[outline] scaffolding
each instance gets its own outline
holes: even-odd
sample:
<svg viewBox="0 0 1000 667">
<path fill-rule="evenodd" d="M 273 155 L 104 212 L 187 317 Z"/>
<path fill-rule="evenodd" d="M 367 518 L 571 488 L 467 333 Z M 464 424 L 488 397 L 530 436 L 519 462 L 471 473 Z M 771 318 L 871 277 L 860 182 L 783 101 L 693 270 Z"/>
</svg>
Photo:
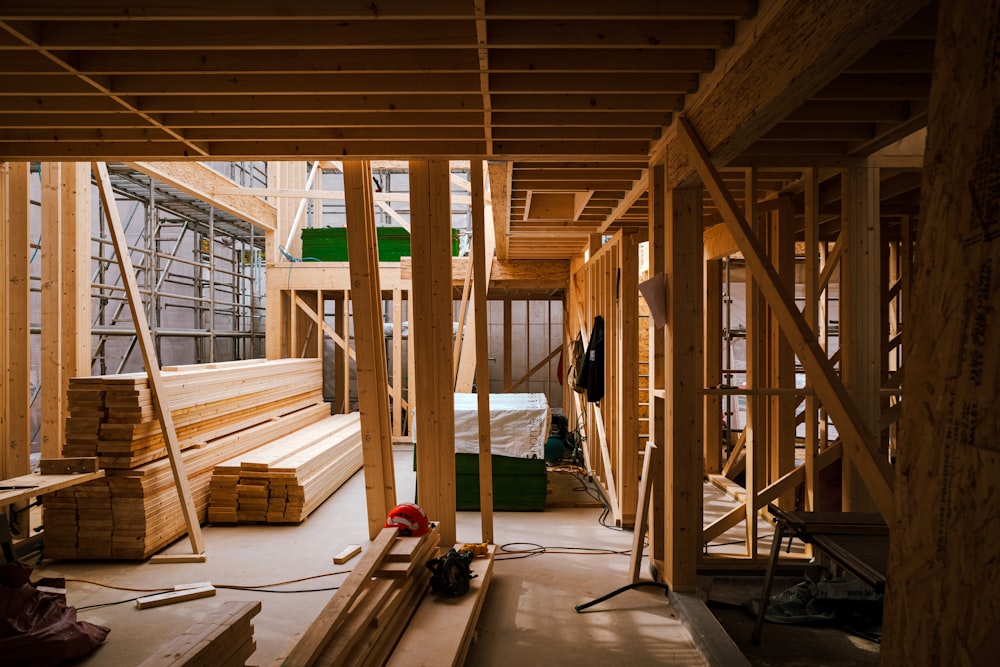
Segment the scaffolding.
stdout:
<svg viewBox="0 0 1000 667">
<path fill-rule="evenodd" d="M 163 366 L 257 358 L 264 356 L 264 236 L 251 225 L 181 191 L 161 183 L 127 165 L 111 163 L 108 167 L 158 356 Z M 112 374 L 142 370 L 142 359 L 136 352 L 137 340 L 103 210 L 95 197 L 91 217 L 91 373 Z M 33 359 L 40 347 L 41 272 L 40 198 L 33 195 L 39 190 L 39 167 L 32 165 L 32 239 L 31 272 L 31 326 Z M 266 162 L 210 163 L 211 167 L 240 184 L 250 185 L 266 182 Z M 40 375 L 33 365 L 31 397 L 32 427 L 32 452 L 39 452 L 40 414 L 36 401 L 41 389 Z"/>
</svg>

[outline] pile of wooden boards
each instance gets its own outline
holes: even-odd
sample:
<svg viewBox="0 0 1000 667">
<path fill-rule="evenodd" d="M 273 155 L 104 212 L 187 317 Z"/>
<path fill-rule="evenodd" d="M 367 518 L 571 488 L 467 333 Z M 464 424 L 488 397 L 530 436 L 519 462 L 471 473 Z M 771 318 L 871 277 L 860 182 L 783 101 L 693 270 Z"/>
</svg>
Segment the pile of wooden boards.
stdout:
<svg viewBox="0 0 1000 667">
<path fill-rule="evenodd" d="M 431 665 L 461 665 L 469 648 L 491 575 L 495 548 L 491 546 L 487 557 L 473 559 L 472 571 L 479 576 L 472 580 L 469 593 L 459 598 L 443 598 L 429 593 L 430 572 L 425 563 L 438 556 L 440 538 L 435 525 L 429 534 L 419 537 L 399 537 L 395 528 L 384 528 L 365 552 L 347 579 L 316 618 L 275 663 L 284 667 L 316 665 L 332 666 Z"/>
<path fill-rule="evenodd" d="M 290 359 L 234 365 L 219 364 L 217 368 L 188 367 L 163 372 L 172 415 L 185 414 L 184 424 L 190 429 L 182 439 L 183 458 L 199 520 L 206 521 L 212 471 L 216 465 L 330 416 L 329 406 L 322 400 L 320 359 Z M 128 439 L 129 453 L 114 459 L 143 460 L 158 449 L 159 459 L 129 468 L 107 468 L 107 477 L 47 495 L 44 501 L 45 553 L 50 558 L 146 559 L 187 532 L 165 448 L 160 444 L 147 448 L 146 436 Z M 119 393 L 135 393 L 128 408 L 121 396 L 108 397 L 114 376 L 89 383 L 102 388 L 86 389 L 87 401 L 102 403 L 88 406 L 98 424 L 88 446 L 102 447 L 101 433 L 104 426 L 148 412 L 141 399 L 144 376 L 130 375 L 128 381 L 133 388 Z M 72 408 L 68 424 L 81 414 Z M 271 382 L 282 389 L 276 392 L 269 388 Z M 74 449 L 66 456 L 82 454 Z M 157 427 L 155 439 L 162 439 Z"/>
<path fill-rule="evenodd" d="M 357 412 L 346 415 L 333 415 L 247 453 L 216 465 L 211 478 L 208 521 L 225 523 L 246 522 L 294 523 L 302 521 L 338 488 L 363 466 L 363 460 L 360 419 Z"/>
<path fill-rule="evenodd" d="M 239 362 L 177 367 L 161 372 L 181 450 L 196 447 L 260 423 L 277 414 L 287 413 L 314 404 L 321 395 L 321 385 L 318 381 L 322 361 L 316 359 L 288 359 L 271 361 Z M 100 457 L 100 467 L 107 469 L 127 469 L 166 457 L 166 451 L 146 373 L 80 377 L 70 379 L 68 394 L 69 417 L 66 422 L 66 443 L 62 451 L 65 457 Z"/>
<path fill-rule="evenodd" d="M 193 625 L 141 664 L 140 667 L 242 667 L 256 650 L 251 619 L 261 611 L 261 602 L 239 602 L 232 601 L 224 603 L 214 612 L 202 621 Z"/>
</svg>

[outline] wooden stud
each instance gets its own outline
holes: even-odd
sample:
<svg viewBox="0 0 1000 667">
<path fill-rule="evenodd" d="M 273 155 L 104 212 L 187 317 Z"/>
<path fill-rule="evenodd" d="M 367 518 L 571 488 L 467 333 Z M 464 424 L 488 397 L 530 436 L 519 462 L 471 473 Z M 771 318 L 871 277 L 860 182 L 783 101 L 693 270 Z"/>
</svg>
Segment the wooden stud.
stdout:
<svg viewBox="0 0 1000 667">
<path fill-rule="evenodd" d="M 451 226 L 449 164 L 445 160 L 410 161 L 410 172 L 414 301 L 416 311 L 411 320 L 410 329 L 418 344 L 413 351 L 415 357 L 416 389 L 419 400 L 417 407 L 416 450 L 419 502 L 432 520 L 440 521 L 441 541 L 446 544 L 455 542 L 456 518 L 453 382 L 451 378 L 452 360 L 452 325 Z"/>
<path fill-rule="evenodd" d="M 340 290 L 335 293 L 334 300 L 334 331 L 340 339 L 344 341 L 344 345 L 337 345 L 334 352 L 335 402 L 336 410 L 342 414 L 350 413 L 350 365 L 351 361 L 349 337 L 350 317 L 349 311 L 350 305 L 350 296 L 348 290 Z"/>
<path fill-rule="evenodd" d="M 613 396 L 616 415 L 615 420 L 618 442 L 617 473 L 623 526 L 631 526 L 636 522 L 633 514 L 638 498 L 638 482 L 640 475 L 638 442 L 639 366 L 638 360 L 639 346 L 638 330 L 639 322 L 638 302 L 639 292 L 638 242 L 635 233 L 627 233 L 622 236 L 619 243 L 620 266 L 617 271 L 617 308 L 613 308 L 618 320 L 615 324 L 617 343 L 617 368 L 608 375 L 608 379 L 616 378 Z"/>
<path fill-rule="evenodd" d="M 364 465 L 369 533 L 373 540 L 384 525 L 385 518 L 396 503 L 396 499 L 387 385 L 387 376 L 376 238 L 370 161 L 346 160 L 343 165 L 344 181 L 346 194 L 347 242 L 351 275 L 351 291 L 356 359 L 356 373 L 363 438 Z"/>
<path fill-rule="evenodd" d="M 493 524 L 493 486 L 490 411 L 490 398 L 488 352 L 487 304 L 486 299 L 487 294 L 485 208 L 483 164 L 480 160 L 472 159 L 470 173 L 472 201 L 473 265 L 474 276 L 473 283 L 475 289 L 473 313 L 475 318 L 474 327 L 476 334 L 476 356 L 479 361 L 476 368 L 476 379 L 478 408 L 480 509 L 482 529 L 481 534 L 482 541 L 490 544 L 494 543 Z"/>
<path fill-rule="evenodd" d="M 722 260 L 712 259 L 704 262 L 704 317 L 705 383 L 708 388 L 722 384 L 722 351 L 723 273 Z M 705 399 L 704 436 L 704 469 L 706 474 L 720 472 L 722 468 L 722 452 L 724 447 L 722 426 L 723 422 L 722 397 L 707 395 Z"/>
<path fill-rule="evenodd" d="M 644 453 L 640 487 L 638 497 L 635 522 L 628 574 L 628 583 L 635 583 L 639 581 L 639 573 L 647 524 L 647 520 L 653 485 L 650 468 L 652 461 L 652 451 L 656 448 L 655 444 L 647 441 Z"/>
<path fill-rule="evenodd" d="M 102 203 L 126 292 L 128 304 L 135 328 L 158 418 L 166 445 L 171 470 L 194 555 L 199 555 L 205 552 L 203 539 L 173 420 L 148 324 L 142 303 L 118 209 L 105 163 L 93 163 L 93 169 L 96 176 Z"/>
<path fill-rule="evenodd" d="M 656 328 L 650 317 L 649 388 L 649 442 L 657 446 L 649 452 L 652 457 L 650 466 L 651 494 L 649 525 L 650 544 L 649 548 L 650 560 L 662 571 L 664 559 L 664 537 L 663 528 L 666 524 L 664 484 L 665 480 L 665 465 L 664 458 L 666 405 L 662 393 L 665 387 L 664 375 L 666 335 L 665 328 Z M 665 179 L 665 165 L 660 161 L 649 166 L 649 219 L 648 226 L 649 248 L 649 271 L 651 275 L 665 274 L 665 242 L 667 185 Z"/>
<path fill-rule="evenodd" d="M 749 270 L 760 280 L 761 288 L 778 318 L 782 328 L 799 358 L 821 401 L 833 417 L 851 456 L 883 516 L 890 522 L 894 509 L 892 498 L 892 469 L 875 447 L 874 437 L 864 423 L 860 414 L 798 310 L 793 299 L 782 286 L 780 280 L 757 239 L 738 211 L 731 195 L 724 185 L 688 120 L 681 115 L 679 125 L 692 154 L 699 173 L 746 258 Z"/>
<path fill-rule="evenodd" d="M 769 433 L 768 482 L 773 483 L 795 467 L 795 414 L 797 397 L 786 393 L 780 393 L 767 399 L 769 413 L 768 424 Z M 794 293 L 795 279 L 795 238 L 794 221 L 795 211 L 789 198 L 781 197 L 783 205 L 769 215 L 771 220 L 770 231 L 771 258 L 785 288 Z M 795 389 L 795 358 L 773 312 L 769 308 L 768 331 L 768 343 L 769 387 L 790 391 Z M 790 510 L 794 509 L 794 498 L 791 492 L 777 499 L 778 506 Z"/>
<path fill-rule="evenodd" d="M 840 317 L 841 365 L 843 382 L 859 411 L 864 426 L 877 437 L 879 432 L 881 372 L 885 363 L 882 358 L 881 342 L 884 336 L 881 314 L 881 259 L 879 193 L 879 173 L 877 168 L 864 167 L 849 169 L 844 173 L 842 231 L 843 252 L 840 277 Z M 842 506 L 845 511 L 875 511 L 871 497 L 855 471 L 855 465 L 846 459 L 843 463 Z"/>
<path fill-rule="evenodd" d="M 804 191 L 804 281 L 805 303 L 803 312 L 808 326 L 814 333 L 818 333 L 819 301 L 818 265 L 819 241 L 819 186 L 817 168 L 811 167 L 805 170 L 803 175 Z M 816 396 L 812 395 L 805 398 L 805 487 L 804 511 L 815 511 L 817 506 L 818 474 L 815 463 L 818 445 L 818 409 Z"/>
<path fill-rule="evenodd" d="M 394 437 L 403 437 L 402 426 L 406 408 L 402 396 L 403 391 L 402 369 L 403 365 L 402 348 L 402 329 L 403 325 L 402 304 L 402 292 L 399 288 L 392 290 L 392 337 L 391 341 L 392 351 L 392 368 L 391 389 L 392 401 L 391 405 L 392 411 L 392 433 Z"/>
<path fill-rule="evenodd" d="M 40 442 L 42 458 L 60 458 L 62 451 L 62 444 L 65 440 L 66 396 L 64 390 L 63 339 L 62 268 L 63 261 L 61 228 L 64 224 L 62 212 L 63 199 L 61 195 L 63 164 L 56 162 L 49 162 L 41 164 L 41 213 L 42 227 L 41 274 L 41 319 L 40 370 L 42 389 Z"/>
<path fill-rule="evenodd" d="M 757 512 L 754 501 L 765 484 L 767 423 L 766 397 L 748 396 L 746 403 L 746 429 L 744 474 L 747 497 L 745 510 L 746 555 L 751 558 L 757 557 L 758 539 Z M 766 304 L 760 292 L 759 282 L 752 271 L 746 271 L 746 384 L 752 393 L 766 385 Z M 746 176 L 744 212 L 752 232 L 759 238 L 764 229 L 761 223 L 757 199 L 757 169 L 749 169 Z"/>
</svg>

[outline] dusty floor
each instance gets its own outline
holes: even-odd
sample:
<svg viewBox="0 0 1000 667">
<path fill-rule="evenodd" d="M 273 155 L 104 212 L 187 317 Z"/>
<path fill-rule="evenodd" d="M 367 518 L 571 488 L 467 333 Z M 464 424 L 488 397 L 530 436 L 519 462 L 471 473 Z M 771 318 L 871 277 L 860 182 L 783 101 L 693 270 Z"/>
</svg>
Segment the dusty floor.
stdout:
<svg viewBox="0 0 1000 667">
<path fill-rule="evenodd" d="M 249 664 L 269 666 L 329 601 L 334 587 L 343 581 L 352 563 L 335 567 L 331 558 L 348 544 L 367 544 L 363 478 L 359 472 L 300 526 L 206 526 L 203 530 L 208 561 L 200 564 L 164 564 L 117 562 L 42 562 L 33 575 L 69 577 L 67 601 L 79 609 L 79 618 L 112 628 L 106 643 L 78 665 L 89 667 L 132 667 L 226 600 L 261 600 L 264 608 L 254 621 L 257 650 Z M 579 614 L 573 608 L 624 585 L 629 557 L 622 553 L 586 553 L 588 549 L 623 553 L 631 548 L 632 532 L 607 528 L 599 523 L 602 512 L 580 489 L 577 479 L 556 477 L 550 501 L 562 505 L 542 512 L 500 512 L 495 515 L 495 541 L 508 549 L 499 556 L 467 664 L 472 665 L 698 665 L 708 664 L 675 610 L 659 589 L 631 590 Z M 739 605 L 759 592 L 759 578 L 745 577 L 723 579 L 702 577 L 699 584 L 708 598 L 708 607 L 753 665 L 806 666 L 873 665 L 878 663 L 878 645 L 829 627 L 766 625 L 761 646 L 748 643 L 754 619 Z M 217 586 L 256 587 L 306 577 L 318 577 L 261 590 L 220 588 L 215 597 L 141 611 L 130 600 L 144 593 L 135 589 L 159 590 L 183 583 L 210 582 Z M 414 478 L 411 448 L 396 449 L 398 500 L 413 499 Z M 480 515 L 474 512 L 458 513 L 458 540 L 480 540 Z M 725 511 L 727 504 L 706 484 L 706 512 Z M 186 538 L 165 550 L 170 553 L 190 553 Z M 761 552 L 769 549 L 769 526 L 762 521 Z M 545 554 L 527 557 L 523 551 L 545 547 Z M 727 541 L 732 535 L 720 536 L 718 550 L 728 550 Z"/>
<path fill-rule="evenodd" d="M 635 664 L 703 665 L 707 664 L 661 591 L 653 589 L 627 592 L 579 615 L 573 607 L 623 586 L 629 557 L 622 554 L 555 553 L 561 546 L 624 552 L 631 547 L 632 533 L 609 529 L 597 523 L 602 510 L 591 508 L 561 508 L 533 513 L 496 513 L 495 541 L 511 550 L 529 549 L 528 543 L 548 548 L 545 554 L 520 559 L 516 553 L 499 557 L 467 665 L 555 664 L 604 665 Z M 263 600 L 263 611 L 254 620 L 257 649 L 249 664 L 270 666 L 296 634 L 310 622 L 333 595 L 332 591 L 303 591 L 337 586 L 345 575 L 326 576 L 273 588 L 274 592 L 220 589 L 215 597 L 139 611 L 132 602 L 91 607 L 131 599 L 143 593 L 127 589 L 161 589 L 184 583 L 210 582 L 215 585 L 256 586 L 346 570 L 351 566 L 334 566 L 331 558 L 349 543 L 367 544 L 363 480 L 360 472 L 300 526 L 206 526 L 203 530 L 208 561 L 200 564 L 166 564 L 107 562 L 43 562 L 34 575 L 68 577 L 68 603 L 80 609 L 79 618 L 112 628 L 106 643 L 80 664 L 88 666 L 135 666 L 177 633 L 200 620 L 225 600 Z M 413 498 L 412 450 L 398 449 L 396 462 L 398 496 L 401 501 Z M 460 512 L 457 531 L 461 541 L 479 541 L 479 513 Z M 171 545 L 169 553 L 191 552 L 187 540 Z M 120 587 L 114 590 L 89 581 Z"/>
</svg>

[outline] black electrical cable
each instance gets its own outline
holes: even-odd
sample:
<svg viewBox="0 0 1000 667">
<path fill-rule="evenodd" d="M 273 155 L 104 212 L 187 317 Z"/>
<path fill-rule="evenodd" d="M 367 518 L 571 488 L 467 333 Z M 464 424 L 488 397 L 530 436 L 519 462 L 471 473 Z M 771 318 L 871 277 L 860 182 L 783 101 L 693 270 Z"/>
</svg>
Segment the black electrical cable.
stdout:
<svg viewBox="0 0 1000 667">
<path fill-rule="evenodd" d="M 621 593 L 630 590 L 641 587 L 655 587 L 662 588 L 666 597 L 669 597 L 669 586 L 663 582 L 642 581 L 635 582 L 619 588 L 605 595 L 586 603 L 573 607 L 580 614 L 586 609 L 616 596 Z"/>
</svg>

